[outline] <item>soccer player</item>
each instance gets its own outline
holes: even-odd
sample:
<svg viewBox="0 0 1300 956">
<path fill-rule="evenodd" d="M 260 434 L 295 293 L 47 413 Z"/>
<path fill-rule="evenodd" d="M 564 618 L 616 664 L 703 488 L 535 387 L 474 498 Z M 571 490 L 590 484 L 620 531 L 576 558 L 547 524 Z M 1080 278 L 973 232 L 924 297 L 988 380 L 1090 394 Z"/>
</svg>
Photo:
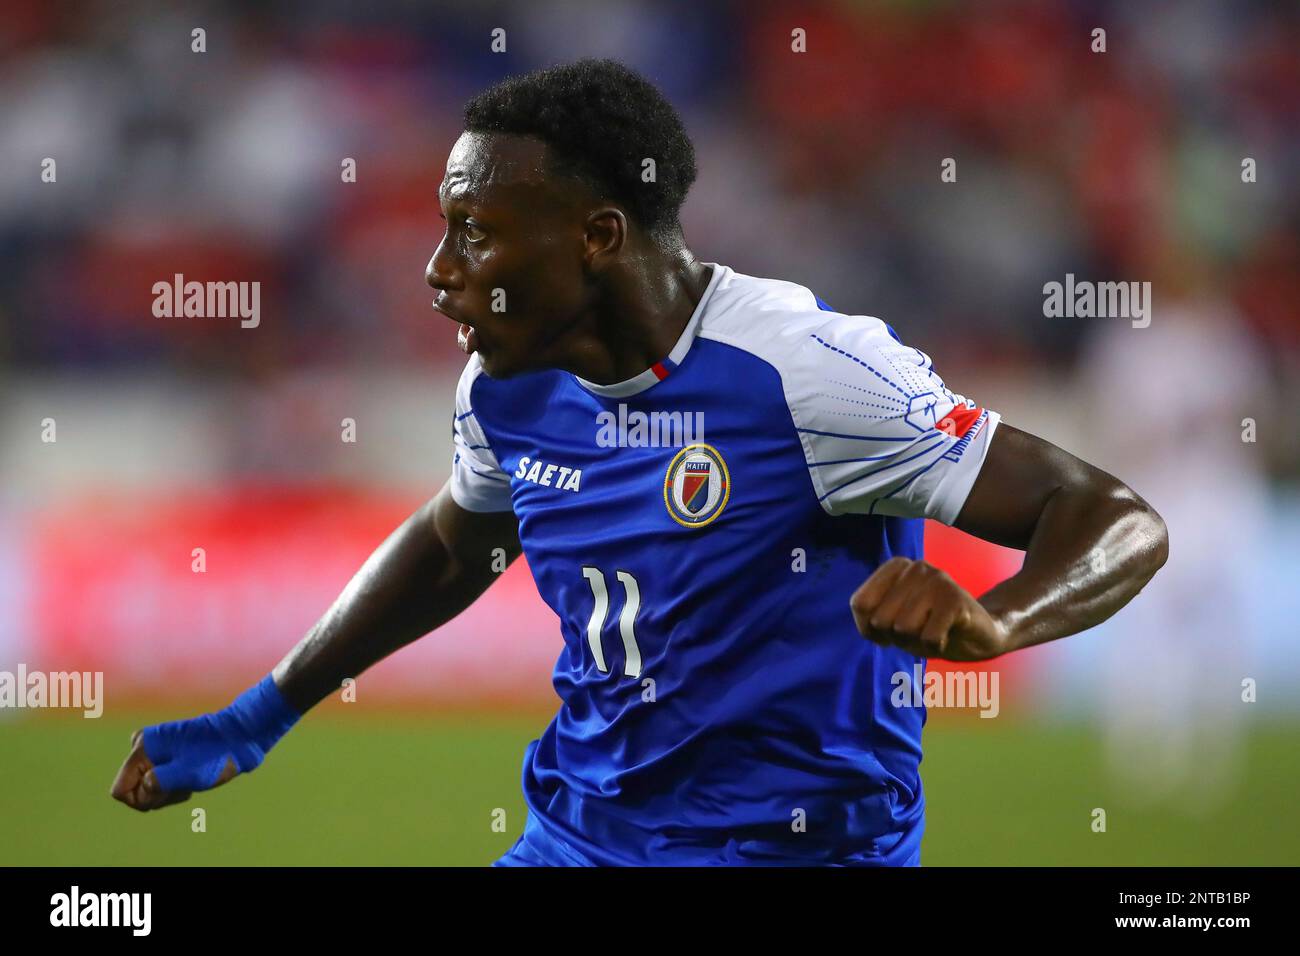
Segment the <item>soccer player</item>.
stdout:
<svg viewBox="0 0 1300 956">
<path fill-rule="evenodd" d="M 700 261 L 686 248 L 678 213 L 696 174 L 693 148 L 675 111 L 654 86 L 615 61 L 582 61 L 503 81 L 470 101 L 438 195 L 447 229 L 426 269 L 436 311 L 457 323 L 459 346 L 470 356 L 456 391 L 453 471 L 449 482 L 381 545 L 318 623 L 266 678 L 223 711 L 139 731 L 111 794 L 136 810 L 157 809 L 250 771 L 304 712 L 366 668 L 456 616 L 494 581 L 493 550 L 525 554 L 541 595 L 558 616 L 565 642 L 553 675 L 561 709 L 524 756 L 522 782 L 530 816 L 502 865 L 772 864 L 918 865 L 925 806 L 919 770 L 924 709 L 891 706 L 892 678 L 928 657 L 977 662 L 1074 633 L 1102 622 L 1134 597 L 1167 558 L 1163 520 L 1125 484 L 948 389 L 924 355 L 878 318 L 838 313 L 803 286 Z M 977 599 L 922 557 L 924 517 L 1026 552 L 1023 570 Z"/>
</svg>

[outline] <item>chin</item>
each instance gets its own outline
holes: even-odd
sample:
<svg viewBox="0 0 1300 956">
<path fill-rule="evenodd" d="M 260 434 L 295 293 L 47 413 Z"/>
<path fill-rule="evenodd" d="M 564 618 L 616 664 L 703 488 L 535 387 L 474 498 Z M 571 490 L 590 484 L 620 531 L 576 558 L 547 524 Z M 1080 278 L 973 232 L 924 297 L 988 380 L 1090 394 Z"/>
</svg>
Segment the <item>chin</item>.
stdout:
<svg viewBox="0 0 1300 956">
<path fill-rule="evenodd" d="M 480 363 L 485 374 L 494 379 L 506 379 L 514 376 L 523 371 L 517 364 L 513 363 L 496 353 L 486 353 L 479 350 Z"/>
</svg>

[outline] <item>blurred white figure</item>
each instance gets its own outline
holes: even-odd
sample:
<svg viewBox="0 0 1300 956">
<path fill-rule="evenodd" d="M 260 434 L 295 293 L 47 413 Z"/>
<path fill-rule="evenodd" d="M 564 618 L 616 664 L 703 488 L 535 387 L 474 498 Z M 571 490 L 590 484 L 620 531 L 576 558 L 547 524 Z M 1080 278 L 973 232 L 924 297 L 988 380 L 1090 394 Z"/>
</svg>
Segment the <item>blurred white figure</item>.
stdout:
<svg viewBox="0 0 1300 956">
<path fill-rule="evenodd" d="M 1124 319 L 1107 319 L 1085 357 L 1083 399 L 1095 443 L 1093 460 L 1122 478 L 1157 508 L 1169 527 L 1170 558 L 1145 591 L 1114 620 L 1102 647 L 1102 706 L 1109 767 L 1135 804 L 1171 803 L 1196 815 L 1210 813 L 1230 797 L 1242 778 L 1242 737 L 1252 705 L 1242 701 L 1242 678 L 1257 677 L 1250 668 L 1256 638 L 1252 608 L 1267 597 L 1254 563 L 1261 559 L 1267 501 L 1260 445 L 1243 442 L 1243 419 L 1267 420 L 1264 363 L 1231 305 L 1213 297 L 1162 304 L 1157 284 L 1153 322 L 1146 328 L 1134 328 Z"/>
</svg>

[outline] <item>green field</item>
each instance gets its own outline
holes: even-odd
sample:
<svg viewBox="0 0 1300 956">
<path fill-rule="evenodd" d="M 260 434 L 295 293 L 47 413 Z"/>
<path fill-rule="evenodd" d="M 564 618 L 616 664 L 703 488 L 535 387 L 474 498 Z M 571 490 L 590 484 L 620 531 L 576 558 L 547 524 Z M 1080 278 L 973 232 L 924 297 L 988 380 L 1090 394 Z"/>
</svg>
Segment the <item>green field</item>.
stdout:
<svg viewBox="0 0 1300 956">
<path fill-rule="evenodd" d="M 432 716 L 392 715 L 354 719 L 321 712 L 291 732 L 254 775 L 160 812 L 140 815 L 110 800 L 108 790 L 133 728 L 176 714 L 155 714 L 87 720 L 45 714 L 0 722 L 0 864 L 121 865 L 482 865 L 510 846 L 525 819 L 518 779 L 522 747 L 544 727 L 545 717 Z M 931 811 L 922 855 L 925 865 L 1300 864 L 1296 801 L 1300 788 L 1300 733 L 1294 724 L 1257 726 L 1249 735 L 1242 782 L 1228 804 L 1202 815 L 1132 801 L 1107 779 L 1096 732 L 1085 726 L 1045 726 L 1024 721 L 932 721 L 926 730 L 923 775 Z M 1092 833 L 1089 812 L 1100 805 L 1108 812 L 1108 833 Z M 504 809 L 509 833 L 493 833 L 490 824 L 494 809 Z M 206 810 L 206 833 L 191 832 L 191 809 Z"/>
</svg>

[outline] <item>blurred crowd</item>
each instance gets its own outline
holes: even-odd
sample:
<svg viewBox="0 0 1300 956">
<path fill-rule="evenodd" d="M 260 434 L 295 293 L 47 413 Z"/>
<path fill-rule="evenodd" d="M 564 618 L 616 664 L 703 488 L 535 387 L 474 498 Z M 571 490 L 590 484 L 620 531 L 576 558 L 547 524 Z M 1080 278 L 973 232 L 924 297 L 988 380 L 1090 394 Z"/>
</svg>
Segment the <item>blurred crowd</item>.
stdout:
<svg viewBox="0 0 1300 956">
<path fill-rule="evenodd" d="M 1300 177 L 1300 7 L 1296 3 L 871 0 L 839 3 L 469 0 L 459 2 L 89 3 L 7 0 L 0 21 L 0 599 L 0 660 L 101 660 L 122 687 L 240 686 L 310 623 L 397 519 L 439 486 L 449 467 L 451 397 L 463 362 L 450 322 L 432 312 L 423 269 L 442 235 L 435 192 L 467 98 L 504 76 L 584 56 L 614 56 L 646 74 L 678 104 L 697 149 L 701 173 L 683 212 L 688 243 L 703 260 L 807 285 L 839 312 L 878 315 L 932 357 L 951 387 L 1125 479 L 1167 517 L 1172 560 L 1140 600 L 1088 639 L 1025 652 L 1046 707 L 1104 712 L 1115 772 L 1210 799 L 1227 788 L 1248 708 L 1239 707 L 1242 675 L 1261 675 L 1262 708 L 1299 706 L 1300 526 Z M 433 701 L 471 692 L 516 700 L 545 693 L 555 623 L 523 576 L 448 632 L 391 672 Z M 153 285 L 185 280 L 261 282 L 261 321 L 155 317 Z M 1152 283 L 1151 323 L 1044 315 L 1044 285 L 1077 280 Z M 213 547 L 215 573 L 197 580 L 187 557 L 195 540 Z M 982 567 L 987 554 L 962 535 L 949 556 Z M 343 421 L 359 422 L 356 445 L 339 440 Z"/>
<path fill-rule="evenodd" d="M 1175 320 L 1178 301 L 1211 301 L 1266 380 L 1294 407 L 1300 360 L 1300 7 L 1288 3 L 950 2 L 490 3 L 72 4 L 9 0 L 0 40 L 0 371 L 211 375 L 262 386 L 306 368 L 362 363 L 374 370 L 427 365 L 453 374 L 462 362 L 447 322 L 431 312 L 422 272 L 441 235 L 435 192 L 466 98 L 502 76 L 585 55 L 616 56 L 660 83 L 684 114 L 702 169 L 683 216 L 688 241 L 701 259 L 806 284 L 840 311 L 880 315 L 946 366 L 1071 374 L 1108 320 L 1045 318 L 1042 285 L 1065 277 L 1153 282 L 1156 323 Z M 217 320 L 163 320 L 151 314 L 152 284 L 181 272 L 188 280 L 260 280 L 264 319 L 254 332 Z M 1293 445 L 1279 441 L 1265 457 L 1281 475 L 1297 469 Z M 791 52 L 793 29 L 806 30 L 807 53 Z M 57 182 L 41 182 L 41 161 L 56 160 Z M 206 53 L 191 52 L 193 29 L 205 30 Z M 941 181 L 943 159 L 955 159 L 956 182 Z M 505 29 L 506 52 L 492 52 L 493 29 Z M 1243 159 L 1255 160 L 1256 182 L 1242 182 Z M 356 160 L 356 183 L 340 176 L 344 159 Z"/>
</svg>

